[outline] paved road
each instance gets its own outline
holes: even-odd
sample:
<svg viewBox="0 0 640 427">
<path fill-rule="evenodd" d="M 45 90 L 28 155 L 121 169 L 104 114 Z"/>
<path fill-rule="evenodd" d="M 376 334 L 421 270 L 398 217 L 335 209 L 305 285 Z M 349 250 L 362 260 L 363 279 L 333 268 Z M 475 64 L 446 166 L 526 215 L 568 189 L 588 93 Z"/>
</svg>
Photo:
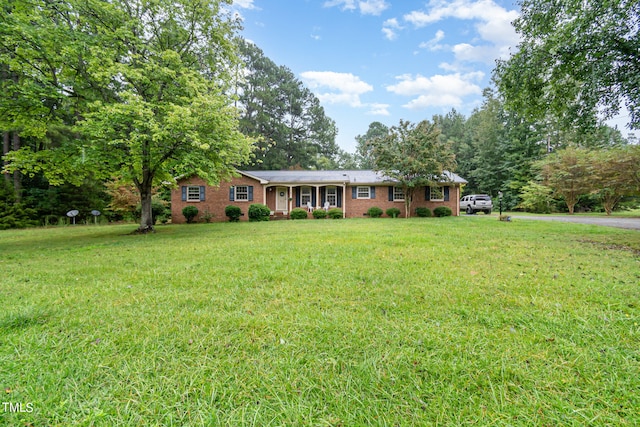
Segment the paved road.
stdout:
<svg viewBox="0 0 640 427">
<path fill-rule="evenodd" d="M 513 220 L 522 219 L 540 220 L 559 221 L 607 226 L 628 229 L 640 230 L 640 218 L 618 218 L 574 216 L 519 216 L 513 216 Z"/>
</svg>

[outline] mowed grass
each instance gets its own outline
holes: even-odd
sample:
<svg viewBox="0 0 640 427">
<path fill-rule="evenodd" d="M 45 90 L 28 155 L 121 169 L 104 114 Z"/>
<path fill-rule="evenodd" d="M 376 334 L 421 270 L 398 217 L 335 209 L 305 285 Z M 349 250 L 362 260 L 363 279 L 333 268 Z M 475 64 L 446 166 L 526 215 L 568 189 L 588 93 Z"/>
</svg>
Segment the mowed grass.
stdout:
<svg viewBox="0 0 640 427">
<path fill-rule="evenodd" d="M 267 223 L 211 224 L 160 227 L 154 235 L 128 235 L 133 226 L 75 227 L 0 232 L 0 390 L 3 402 L 31 404 L 34 411 L 16 412 L 0 407 L 0 425 L 23 426 L 315 426 L 512 425 L 636 425 L 640 424 L 640 232 L 602 227 L 520 220 L 500 222 L 494 217 L 473 216 L 455 218 L 279 221 Z"/>
</svg>

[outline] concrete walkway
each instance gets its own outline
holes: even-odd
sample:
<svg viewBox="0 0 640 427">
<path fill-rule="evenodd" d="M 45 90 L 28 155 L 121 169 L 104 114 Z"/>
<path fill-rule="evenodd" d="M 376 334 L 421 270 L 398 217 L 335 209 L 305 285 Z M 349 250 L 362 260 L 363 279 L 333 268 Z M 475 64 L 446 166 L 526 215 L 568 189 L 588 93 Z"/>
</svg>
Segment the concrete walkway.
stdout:
<svg viewBox="0 0 640 427">
<path fill-rule="evenodd" d="M 513 220 L 523 219 L 532 220 L 562 221 L 567 222 L 605 226 L 636 230 L 640 230 L 640 218 L 600 217 L 576 216 L 556 216 L 552 215 L 546 216 L 527 216 L 513 215 Z"/>
</svg>

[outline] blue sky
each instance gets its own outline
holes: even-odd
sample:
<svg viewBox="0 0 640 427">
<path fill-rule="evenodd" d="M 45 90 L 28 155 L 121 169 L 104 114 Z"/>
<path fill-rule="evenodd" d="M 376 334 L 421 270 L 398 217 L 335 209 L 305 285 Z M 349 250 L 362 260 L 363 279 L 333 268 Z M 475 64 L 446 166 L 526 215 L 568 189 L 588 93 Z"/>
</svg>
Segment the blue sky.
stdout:
<svg viewBox="0 0 640 427">
<path fill-rule="evenodd" d="M 448 112 L 453 108 L 467 116 L 482 102 L 482 90 L 490 85 L 491 72 L 497 58 L 507 58 L 510 48 L 517 46 L 518 38 L 510 23 L 518 16 L 517 7 L 512 1 L 496 0 L 412 1 L 407 0 L 235 0 L 234 7 L 243 19 L 243 36 L 257 45 L 276 64 L 286 66 L 316 94 L 328 115 L 335 121 L 339 130 L 337 142 L 345 151 L 354 152 L 355 136 L 366 132 L 371 121 L 379 121 L 389 126 L 395 125 L 402 119 L 415 122 Z"/>
</svg>

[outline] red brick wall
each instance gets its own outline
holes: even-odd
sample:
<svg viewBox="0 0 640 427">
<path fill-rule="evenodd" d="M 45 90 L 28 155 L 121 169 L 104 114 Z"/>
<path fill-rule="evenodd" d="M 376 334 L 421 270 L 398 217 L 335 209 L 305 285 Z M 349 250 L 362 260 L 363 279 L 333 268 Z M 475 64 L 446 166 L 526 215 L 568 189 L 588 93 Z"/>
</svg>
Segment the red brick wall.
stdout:
<svg viewBox="0 0 640 427">
<path fill-rule="evenodd" d="M 196 222 L 204 222 L 203 216 L 206 210 L 214 215 L 212 221 L 220 222 L 228 220 L 224 211 L 226 206 L 233 205 L 240 207 L 243 215 L 240 220 L 248 220 L 248 208 L 251 203 L 264 203 L 262 185 L 256 180 L 242 176 L 237 178 L 233 178 L 231 182 L 222 182 L 219 187 L 208 186 L 205 181 L 197 177 L 190 178 L 179 181 L 177 188 L 173 189 L 171 195 L 172 217 L 172 223 L 185 223 L 186 220 L 181 211 L 185 206 L 192 205 L 198 207 L 199 213 Z M 182 201 L 182 186 L 190 186 L 188 185 L 201 186 L 205 185 L 205 200 L 198 202 L 186 202 Z M 229 189 L 232 186 L 241 185 L 253 186 L 253 201 L 229 201 Z"/>
<path fill-rule="evenodd" d="M 186 223 L 182 210 L 187 205 L 197 206 L 199 213 L 196 219 L 199 223 L 204 221 L 203 215 L 207 211 L 214 215 L 211 221 L 228 221 L 223 209 L 228 205 L 234 205 L 240 207 L 243 213 L 241 220 L 248 220 L 248 206 L 253 203 L 262 203 L 275 210 L 275 197 L 276 189 L 266 191 L 266 202 L 264 198 L 263 187 L 259 181 L 243 176 L 237 178 L 233 178 L 231 182 L 222 182 L 219 187 L 208 186 L 205 181 L 197 177 L 190 178 L 179 181 L 177 188 L 173 189 L 171 194 L 172 208 L 172 223 Z M 369 208 L 375 206 L 381 208 L 383 212 L 392 207 L 397 207 L 404 217 L 404 202 L 394 202 L 388 200 L 388 186 L 376 186 L 376 199 L 352 199 L 352 186 L 347 186 L 345 192 L 345 205 L 343 210 L 348 218 L 363 218 Z M 451 185 L 449 192 L 449 201 L 435 202 L 425 200 L 425 188 L 417 189 L 411 208 L 411 216 L 415 216 L 415 208 L 420 207 L 426 207 L 432 210 L 439 206 L 446 206 L 452 209 L 453 215 L 459 215 L 459 209 L 460 187 Z M 242 185 L 253 186 L 253 201 L 229 201 L 229 194 L 230 186 Z M 205 200 L 198 202 L 182 202 L 182 186 L 200 186 L 205 186 Z M 295 205 L 295 190 L 292 204 Z M 317 205 L 322 204 L 318 201 Z"/>
<path fill-rule="evenodd" d="M 387 209 L 394 207 L 400 209 L 400 216 L 405 217 L 405 206 L 404 201 L 388 201 L 388 186 L 376 186 L 376 199 L 352 199 L 352 187 L 348 186 L 346 193 L 346 217 L 351 218 L 366 217 L 367 210 L 371 207 L 380 207 L 385 213 Z M 449 201 L 434 202 L 425 200 L 425 191 L 424 187 L 418 189 L 414 195 L 414 199 L 411 205 L 411 216 L 415 218 L 415 209 L 419 207 L 424 207 L 428 208 L 432 211 L 437 207 L 442 206 L 446 206 L 450 208 L 454 216 L 459 216 L 459 211 L 458 207 L 459 199 L 459 187 L 451 185 L 449 191 Z"/>
</svg>

